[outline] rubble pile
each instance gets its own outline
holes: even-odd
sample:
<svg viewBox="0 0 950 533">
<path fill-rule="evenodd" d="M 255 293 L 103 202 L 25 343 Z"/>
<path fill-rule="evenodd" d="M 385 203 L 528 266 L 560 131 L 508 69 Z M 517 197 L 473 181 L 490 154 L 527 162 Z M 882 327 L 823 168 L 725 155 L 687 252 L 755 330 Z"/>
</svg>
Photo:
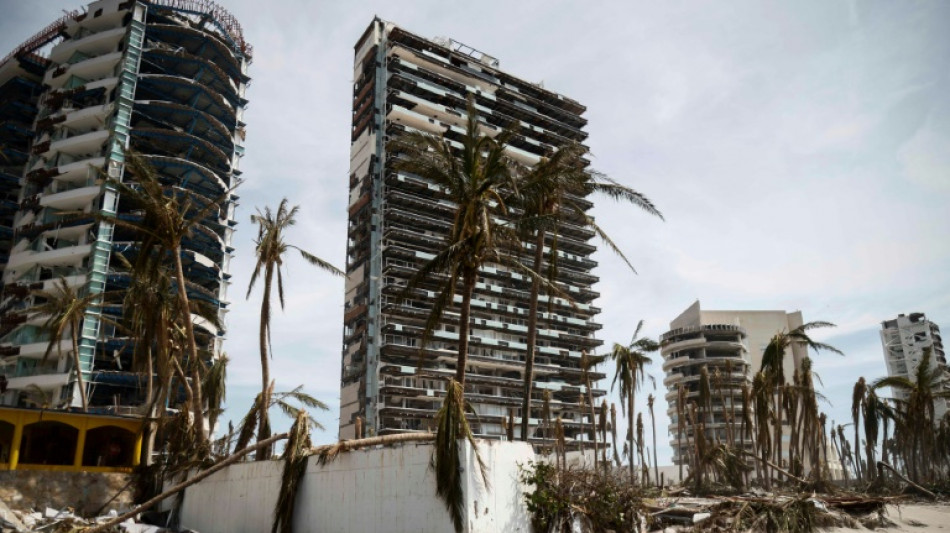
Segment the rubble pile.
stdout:
<svg viewBox="0 0 950 533">
<path fill-rule="evenodd" d="M 40 511 L 31 510 L 11 509 L 0 500 L 0 533 L 78 533 L 95 526 L 102 524 L 119 516 L 117 510 L 111 510 L 107 514 L 93 518 L 85 518 L 78 516 L 70 509 L 60 510 L 48 507 Z M 197 533 L 190 530 L 176 530 L 153 525 L 145 524 L 130 519 L 107 531 L 118 533 Z"/>
<path fill-rule="evenodd" d="M 819 496 L 815 495 L 751 493 L 739 496 L 706 498 L 692 497 L 663 497 L 643 501 L 655 530 L 671 533 L 702 530 L 712 532 L 809 532 L 821 528 L 835 527 L 856 528 L 862 526 L 872 529 L 890 526 L 894 524 L 885 517 L 886 505 L 897 503 L 901 497 L 835 496 Z"/>
</svg>

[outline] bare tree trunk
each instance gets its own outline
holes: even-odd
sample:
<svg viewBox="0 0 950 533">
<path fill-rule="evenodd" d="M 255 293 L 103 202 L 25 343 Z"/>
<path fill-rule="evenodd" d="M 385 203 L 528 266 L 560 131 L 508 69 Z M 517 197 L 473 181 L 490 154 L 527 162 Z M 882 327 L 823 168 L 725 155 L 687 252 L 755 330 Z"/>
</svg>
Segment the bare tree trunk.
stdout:
<svg viewBox="0 0 950 533">
<path fill-rule="evenodd" d="M 74 321 L 70 325 L 73 354 L 73 362 L 77 376 L 77 384 L 80 392 L 82 412 L 87 412 L 88 408 L 88 401 L 84 381 L 82 375 L 81 362 L 79 356 L 78 327 L 78 321 Z"/>
<path fill-rule="evenodd" d="M 200 363 L 194 331 L 189 300 L 187 295 L 181 257 L 181 245 L 176 245 L 172 250 L 176 272 L 180 311 L 185 330 L 187 347 L 193 368 L 192 376 L 193 380 L 200 377 L 197 370 Z M 200 379 L 196 379 L 192 384 L 194 392 L 192 409 L 198 430 L 199 443 L 207 444 L 208 436 L 204 423 L 203 410 Z"/>
<path fill-rule="evenodd" d="M 538 312 L 538 302 L 540 290 L 540 280 L 536 278 L 532 280 L 528 321 L 527 348 L 525 362 L 522 409 L 521 434 L 521 440 L 527 442 L 528 438 L 531 398 L 533 383 L 533 373 L 537 334 Z M 543 260 L 543 249 L 545 234 L 544 230 L 539 230 L 536 241 L 536 246 L 533 269 L 535 273 L 539 273 Z"/>
<path fill-rule="evenodd" d="M 628 417 L 628 425 L 629 445 L 628 450 L 629 470 L 631 481 L 631 483 L 636 484 L 634 460 L 636 453 L 634 445 L 634 434 L 635 430 L 634 421 L 634 391 L 631 391 L 628 398 L 628 407 L 627 411 Z"/>
<path fill-rule="evenodd" d="M 270 436 L 269 415 L 270 398 L 269 393 L 271 389 L 269 371 L 268 344 L 268 337 L 270 313 L 270 302 L 273 274 L 273 265 L 268 262 L 265 268 L 265 273 L 262 305 L 261 309 L 259 339 L 259 346 L 261 362 L 262 388 L 262 406 L 259 412 L 259 420 L 257 430 L 257 442 L 265 440 Z M 259 461 L 269 459 L 272 455 L 270 445 L 261 449 L 255 459 Z"/>
<path fill-rule="evenodd" d="M 650 412 L 652 430 L 653 452 L 654 476 L 657 484 L 660 484 L 660 479 L 658 470 L 657 451 L 657 446 L 656 431 L 655 420 L 652 395 L 648 404 Z"/>
<path fill-rule="evenodd" d="M 589 361 L 590 361 L 585 352 L 582 358 L 582 364 L 584 365 L 583 372 L 587 393 L 588 401 L 590 408 L 590 417 L 592 429 L 594 460 L 594 468 L 597 469 L 598 465 L 598 447 L 596 421 L 596 410 L 593 401 L 589 371 Z"/>
<path fill-rule="evenodd" d="M 463 277 L 464 289 L 460 313 L 459 338 L 459 349 L 456 373 L 456 380 L 462 388 L 464 395 L 464 389 L 469 340 L 470 307 L 477 277 L 477 271 L 472 271 L 466 270 Z M 523 418 L 528 415 L 523 412 Z"/>
</svg>

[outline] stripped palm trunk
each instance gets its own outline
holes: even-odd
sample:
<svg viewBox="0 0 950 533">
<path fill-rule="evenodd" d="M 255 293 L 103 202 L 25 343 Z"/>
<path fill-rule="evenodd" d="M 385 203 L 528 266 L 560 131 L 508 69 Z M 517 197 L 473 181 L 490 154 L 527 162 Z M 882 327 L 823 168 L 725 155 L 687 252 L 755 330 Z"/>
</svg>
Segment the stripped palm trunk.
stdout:
<svg viewBox="0 0 950 533">
<path fill-rule="evenodd" d="M 601 441 L 603 442 L 601 463 L 605 472 L 607 471 L 609 465 L 607 455 L 607 435 L 606 437 L 608 422 L 608 409 L 606 400 L 604 399 L 601 404 L 598 423 L 601 436 Z"/>
<path fill-rule="evenodd" d="M 534 277 L 532 281 L 528 322 L 527 343 L 527 349 L 525 359 L 525 365 L 523 391 L 522 412 L 521 435 L 521 440 L 526 442 L 528 438 L 530 410 L 533 382 L 533 374 L 537 336 L 538 314 L 538 308 L 540 289 L 540 278 Z M 541 272 L 545 234 L 544 229 L 538 229 L 536 241 L 534 263 L 533 268 L 536 273 Z"/>
<path fill-rule="evenodd" d="M 590 356 L 583 350 L 581 362 L 583 378 L 587 392 L 587 401 L 589 405 L 590 417 L 592 428 L 591 434 L 593 443 L 594 459 L 594 468 L 597 469 L 598 463 L 598 447 L 596 426 L 594 426 L 596 418 L 596 409 L 593 400 L 589 368 L 592 363 Z"/>
<path fill-rule="evenodd" d="M 854 442 L 856 475 L 858 480 L 862 480 L 865 478 L 860 459 L 860 440 L 859 435 L 861 414 L 867 388 L 865 379 L 862 375 L 854 385 L 852 397 L 852 417 L 854 425 Z"/>
<path fill-rule="evenodd" d="M 459 337 L 459 349 L 455 379 L 464 392 L 464 390 L 469 338 L 471 299 L 474 291 L 477 278 L 477 269 L 467 269 L 463 275 L 464 287 L 460 312 Z"/>
<path fill-rule="evenodd" d="M 634 402 L 635 394 L 628 394 L 628 406 L 627 410 L 628 420 L 628 446 L 629 454 L 628 458 L 629 464 L 629 472 L 631 483 L 636 484 L 637 480 L 635 472 L 634 449 Z"/>
<path fill-rule="evenodd" d="M 618 451 L 617 438 L 617 418 L 616 405 L 611 402 L 610 411 L 612 442 L 612 447 L 613 457 L 617 468 L 621 468 L 621 459 Z"/>
<path fill-rule="evenodd" d="M 679 480 L 681 483 L 684 479 L 683 472 L 683 463 L 686 459 L 683 447 L 682 440 L 685 429 L 685 406 L 686 392 L 683 385 L 679 383 L 678 387 L 676 404 L 677 414 L 677 445 L 680 456 L 679 467 Z"/>
<path fill-rule="evenodd" d="M 648 397 L 648 406 L 650 414 L 652 430 L 653 451 L 654 475 L 656 484 L 660 485 L 660 479 L 658 470 L 657 449 L 657 445 L 656 428 L 654 412 L 654 398 L 651 393 Z"/>
<path fill-rule="evenodd" d="M 259 346 L 261 362 L 262 390 L 263 394 L 262 405 L 266 406 L 270 405 L 269 391 L 271 387 L 269 371 L 268 344 L 270 313 L 270 302 L 273 274 L 273 266 L 269 262 L 265 269 L 263 302 L 260 317 Z M 257 438 L 258 442 L 265 440 L 270 436 L 269 414 L 267 408 L 262 408 L 259 413 L 260 419 L 258 425 Z M 272 451 L 270 446 L 261 449 L 255 456 L 258 461 L 270 459 Z"/>
<path fill-rule="evenodd" d="M 82 412 L 87 412 L 88 408 L 88 401 L 79 356 L 79 345 L 78 338 L 79 320 L 73 320 L 70 326 L 71 333 L 73 365 L 77 376 L 77 385 L 80 392 Z"/>
<path fill-rule="evenodd" d="M 643 436 L 644 438 L 644 426 L 642 418 L 642 412 L 637 415 L 636 433 L 637 439 L 637 454 L 639 455 L 641 468 L 640 467 L 643 486 L 649 485 L 649 464 L 646 460 L 644 449 Z"/>
<path fill-rule="evenodd" d="M 191 310 L 186 288 L 181 257 L 181 249 L 180 245 L 172 249 L 176 274 L 180 311 L 186 337 L 186 346 L 190 360 L 193 397 L 191 406 L 195 422 L 199 444 L 205 446 L 208 442 L 208 433 L 205 427 L 203 412 L 203 400 L 201 392 L 201 377 L 199 372 L 200 362 L 191 314 Z"/>
</svg>

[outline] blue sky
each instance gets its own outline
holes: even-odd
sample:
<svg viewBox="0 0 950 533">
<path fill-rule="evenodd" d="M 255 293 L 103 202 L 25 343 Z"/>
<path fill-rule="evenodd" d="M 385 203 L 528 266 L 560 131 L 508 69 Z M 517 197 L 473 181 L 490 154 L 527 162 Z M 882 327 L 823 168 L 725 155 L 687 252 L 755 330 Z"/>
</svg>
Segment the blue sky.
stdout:
<svg viewBox="0 0 950 533">
<path fill-rule="evenodd" d="M 267 6 L 256 1 L 222 1 L 244 25 L 246 38 L 254 45 L 246 150 L 229 317 L 229 418 L 240 419 L 260 385 L 257 340 L 259 293 L 243 299 L 253 262 L 251 214 L 256 206 L 275 205 L 285 196 L 302 208 L 290 241 L 340 266 L 344 263 L 353 45 L 375 14 L 427 37 L 448 36 L 497 57 L 505 70 L 585 103 L 595 168 L 647 194 L 667 216 L 665 223 L 601 199 L 594 213 L 640 271 L 636 277 L 606 251 L 597 253 L 603 341 L 625 343 L 641 318 L 647 335 L 659 336 L 673 318 L 698 298 L 706 309 L 800 309 L 807 320 L 829 320 L 840 327 L 817 335 L 848 355 L 817 355 L 815 367 L 824 382 L 830 417 L 840 422 L 849 416 L 850 389 L 859 376 L 876 377 L 885 373 L 877 331 L 882 320 L 918 310 L 950 330 L 950 98 L 950 31 L 950 3 L 928 1 L 672 2 L 411 2 L 389 1 L 345 2 L 284 1 Z M 344 283 L 291 258 L 287 267 L 288 308 L 274 318 L 272 371 L 280 391 L 301 385 L 332 408 L 315 416 L 328 428 L 315 441 L 330 442 L 336 435 Z M 0 1 L 0 51 L 8 51 L 76 3 Z M 660 444 L 661 463 L 671 454 L 668 446 Z M 662 378 L 658 362 L 651 373 Z"/>
</svg>

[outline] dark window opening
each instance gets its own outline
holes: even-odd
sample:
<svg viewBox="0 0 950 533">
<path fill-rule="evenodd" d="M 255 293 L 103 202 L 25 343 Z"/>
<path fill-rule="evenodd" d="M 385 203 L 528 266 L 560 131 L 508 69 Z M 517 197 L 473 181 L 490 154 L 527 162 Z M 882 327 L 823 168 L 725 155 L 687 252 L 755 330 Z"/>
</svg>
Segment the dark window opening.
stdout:
<svg viewBox="0 0 950 533">
<path fill-rule="evenodd" d="M 20 463 L 25 464 L 52 465 L 73 465 L 74 457 L 78 439 L 79 430 L 64 423 L 51 421 L 41 421 L 26 426 L 23 431 L 20 449 Z"/>
</svg>

